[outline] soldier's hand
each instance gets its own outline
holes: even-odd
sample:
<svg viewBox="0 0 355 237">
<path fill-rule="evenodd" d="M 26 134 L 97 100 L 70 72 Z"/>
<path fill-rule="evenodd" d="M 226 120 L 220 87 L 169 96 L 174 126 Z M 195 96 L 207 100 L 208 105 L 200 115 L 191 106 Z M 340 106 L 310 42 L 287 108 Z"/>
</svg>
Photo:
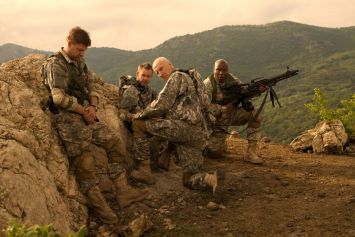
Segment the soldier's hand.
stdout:
<svg viewBox="0 0 355 237">
<path fill-rule="evenodd" d="M 139 119 L 139 117 L 141 113 L 140 112 L 138 113 L 132 114 L 130 120 L 131 118 L 131 121 L 138 119 Z"/>
<path fill-rule="evenodd" d="M 85 108 L 85 112 L 86 111 L 90 114 L 94 115 L 96 118 L 96 110 L 94 106 L 89 106 Z"/>
<path fill-rule="evenodd" d="M 89 107 L 87 108 L 85 108 L 85 113 L 84 111 L 83 117 L 86 123 L 89 124 L 93 124 L 95 123 L 97 119 L 94 107 L 92 111 L 92 109 L 89 109 L 93 107 Z"/>
<path fill-rule="evenodd" d="M 226 113 L 230 114 L 231 112 L 232 114 L 232 110 L 233 112 L 235 108 L 234 103 L 235 102 L 232 102 L 226 105 L 225 106 Z"/>
<path fill-rule="evenodd" d="M 264 85 L 260 85 L 259 90 L 262 94 L 263 93 L 268 90 L 268 86 Z"/>
</svg>

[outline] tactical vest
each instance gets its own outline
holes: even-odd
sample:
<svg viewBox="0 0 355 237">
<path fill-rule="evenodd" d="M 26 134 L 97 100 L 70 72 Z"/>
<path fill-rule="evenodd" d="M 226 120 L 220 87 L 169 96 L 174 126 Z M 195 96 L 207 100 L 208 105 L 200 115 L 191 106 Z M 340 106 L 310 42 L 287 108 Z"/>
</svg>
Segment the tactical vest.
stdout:
<svg viewBox="0 0 355 237">
<path fill-rule="evenodd" d="M 212 98 L 211 102 L 214 103 L 216 102 L 217 98 L 217 85 L 218 87 L 215 77 L 214 79 L 214 74 L 213 74 L 208 77 L 208 78 L 211 84 L 212 90 Z M 225 84 L 228 85 L 234 85 L 236 81 L 235 80 L 228 72 L 226 79 L 225 80 Z M 224 95 L 225 93 L 223 86 L 222 88 L 220 87 L 221 90 Z M 229 86 L 224 87 L 227 89 L 228 87 Z"/>
<path fill-rule="evenodd" d="M 119 94 L 119 98 L 122 98 L 124 92 L 128 87 L 129 86 L 134 86 L 139 93 L 138 94 L 139 98 L 138 102 L 138 106 L 143 109 L 147 107 L 151 102 L 152 101 L 156 99 L 156 97 L 154 94 L 150 95 L 152 97 L 147 99 L 148 98 L 143 99 L 143 95 L 144 95 L 149 92 L 149 91 L 148 87 L 143 86 L 139 84 L 135 77 L 129 75 L 127 76 L 122 76 L 120 77 L 118 82 Z"/>
<path fill-rule="evenodd" d="M 88 70 L 86 64 L 83 69 L 79 67 L 80 68 L 76 67 L 73 63 L 68 63 L 67 61 L 62 54 L 62 53 L 59 52 L 51 56 L 56 58 L 64 62 L 67 68 L 68 74 L 68 91 L 66 91 L 67 94 L 76 98 L 79 104 L 83 105 L 85 100 L 89 100 L 88 92 L 87 87 L 87 74 Z"/>
<path fill-rule="evenodd" d="M 188 70 L 180 69 L 176 69 L 173 71 L 177 71 L 185 73 L 191 78 L 192 83 L 187 83 L 189 84 L 188 88 L 189 87 L 188 91 L 194 91 L 193 94 L 195 94 L 197 97 L 198 102 L 200 105 L 201 111 L 200 111 L 204 118 L 205 118 L 203 122 L 205 129 L 207 125 L 205 120 L 207 117 L 209 112 L 204 108 L 203 103 L 205 94 L 204 85 L 200 75 L 198 77 L 196 73 L 197 71 L 193 68 L 189 68 Z"/>
</svg>

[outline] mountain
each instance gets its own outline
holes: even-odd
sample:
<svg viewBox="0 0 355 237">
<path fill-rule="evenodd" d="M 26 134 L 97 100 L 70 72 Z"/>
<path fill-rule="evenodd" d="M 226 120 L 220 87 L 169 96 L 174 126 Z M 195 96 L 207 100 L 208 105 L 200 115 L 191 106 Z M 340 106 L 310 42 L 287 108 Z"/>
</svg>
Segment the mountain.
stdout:
<svg viewBox="0 0 355 237">
<path fill-rule="evenodd" d="M 269 102 L 262 113 L 264 135 L 270 137 L 273 141 L 288 143 L 296 136 L 306 129 L 310 128 L 318 121 L 318 117 L 307 110 L 304 105 L 312 101 L 315 86 L 323 91 L 331 106 L 338 106 L 341 99 L 349 99 L 355 91 L 355 27 L 337 28 L 320 27 L 286 21 L 261 25 L 225 26 L 191 35 L 179 36 L 166 41 L 154 48 L 135 52 L 129 51 L 121 51 L 115 57 L 111 56 L 106 64 L 108 70 L 99 70 L 105 67 L 99 62 L 104 62 L 106 58 L 99 58 L 95 52 L 100 49 L 90 49 L 87 56 L 89 64 L 94 57 L 97 63 L 91 65 L 107 80 L 113 84 L 120 75 L 134 73 L 138 64 L 147 61 L 152 61 L 155 57 L 164 56 L 172 60 L 175 66 L 182 68 L 196 67 L 204 77 L 212 73 L 213 64 L 216 59 L 223 58 L 229 62 L 231 72 L 238 75 L 244 82 L 248 82 L 252 79 L 263 76 L 268 77 L 284 72 L 289 65 L 300 70 L 300 75 L 281 82 L 274 88 L 279 95 L 282 108 L 272 108 Z M 158 88 L 162 88 L 162 81 L 154 79 L 152 83 Z M 259 104 L 261 99 L 257 99 L 256 104 Z"/>
<path fill-rule="evenodd" d="M 283 108 L 273 108 L 268 102 L 262 114 L 264 135 L 269 137 L 274 141 L 287 143 L 304 130 L 312 127 L 318 121 L 317 117 L 306 109 L 304 104 L 312 101 L 314 87 L 319 87 L 325 95 L 331 106 L 338 106 L 341 99 L 349 99 L 355 91 L 355 27 L 337 28 L 319 27 L 287 21 L 282 21 L 263 25 L 224 26 L 198 33 L 175 37 L 166 41 L 152 49 L 137 51 L 129 51 L 112 48 L 90 48 L 87 53 L 87 60 L 89 65 L 109 82 L 115 84 L 118 77 L 124 74 L 134 74 L 138 64 L 146 61 L 150 62 L 159 56 L 164 56 L 172 60 L 175 66 L 181 68 L 196 67 L 204 77 L 212 73 L 214 61 L 219 58 L 225 58 L 229 63 L 231 72 L 238 75 L 244 83 L 261 76 L 268 77 L 284 72 L 289 65 L 294 69 L 300 69 L 299 75 L 277 84 L 275 88 Z M 154 77 L 152 84 L 159 89 L 163 86 L 162 81 Z M 254 102 L 259 105 L 261 97 Z"/>
<path fill-rule="evenodd" d="M 305 62 L 313 62 L 337 52 L 342 52 L 350 49 L 354 49 L 355 42 L 352 36 L 355 31 L 350 28 L 344 29 L 336 29 L 319 27 L 284 21 L 263 25 L 255 26 L 251 25 L 241 26 L 224 26 L 207 31 L 195 34 L 176 37 L 171 39 L 152 49 L 139 51 L 135 52 L 127 51 L 121 53 L 122 58 L 109 63 L 111 69 L 99 72 L 106 76 L 109 81 L 121 74 L 127 72 L 135 71 L 136 66 L 143 61 L 152 61 L 155 57 L 164 55 L 172 60 L 178 67 L 189 67 L 194 66 L 198 68 L 202 74 L 206 75 L 210 73 L 212 69 L 213 63 L 217 58 L 224 58 L 230 63 L 232 70 L 237 72 L 240 77 L 248 79 L 255 77 L 268 72 L 274 72 L 288 65 L 301 65 Z M 103 62 L 97 58 L 95 53 L 97 49 L 91 49 L 88 53 L 89 62 L 91 57 L 96 57 L 96 61 Z M 103 67 L 94 63 L 92 67 Z"/>
<path fill-rule="evenodd" d="M 14 44 L 8 43 L 7 44 L 1 45 L 0 48 L 0 64 L 7 61 L 21 57 L 25 56 L 32 53 L 51 54 L 51 52 L 34 49 L 29 48 Z"/>
</svg>

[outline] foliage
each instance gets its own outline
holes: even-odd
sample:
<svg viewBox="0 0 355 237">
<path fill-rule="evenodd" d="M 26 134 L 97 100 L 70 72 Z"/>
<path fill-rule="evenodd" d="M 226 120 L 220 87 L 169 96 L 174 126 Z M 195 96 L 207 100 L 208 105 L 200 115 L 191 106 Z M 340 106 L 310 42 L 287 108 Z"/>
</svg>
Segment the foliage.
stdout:
<svg viewBox="0 0 355 237">
<path fill-rule="evenodd" d="M 355 136 L 355 94 L 348 100 L 341 100 L 341 107 L 333 109 L 329 107 L 328 103 L 323 94 L 319 88 L 314 88 L 315 94 L 313 98 L 314 102 L 305 104 L 306 107 L 312 111 L 318 114 L 321 120 L 331 121 L 329 120 L 339 119 L 344 125 L 347 131 L 351 136 Z"/>
<path fill-rule="evenodd" d="M 11 225 L 5 230 L 6 237 L 61 237 L 61 235 L 56 232 L 52 224 L 42 226 L 40 225 L 26 226 L 28 225 L 18 223 L 17 221 L 12 221 Z M 83 225 L 78 232 L 74 233 L 70 233 L 66 236 L 68 237 L 84 237 L 87 233 L 87 228 Z"/>
<path fill-rule="evenodd" d="M 309 103 L 305 104 L 306 107 L 319 115 L 321 120 L 324 120 L 329 121 L 335 119 L 336 115 L 335 116 L 335 111 L 329 108 L 328 103 L 324 97 L 324 96 L 320 89 L 319 88 L 315 88 L 314 90 L 315 94 L 313 99 L 314 101 L 314 103 Z"/>
</svg>

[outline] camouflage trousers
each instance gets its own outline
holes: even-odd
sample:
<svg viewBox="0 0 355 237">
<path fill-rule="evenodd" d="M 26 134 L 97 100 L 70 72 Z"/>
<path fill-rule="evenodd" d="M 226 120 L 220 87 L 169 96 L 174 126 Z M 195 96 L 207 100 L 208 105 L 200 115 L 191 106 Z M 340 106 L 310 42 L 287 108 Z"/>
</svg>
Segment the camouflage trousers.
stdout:
<svg viewBox="0 0 355 237">
<path fill-rule="evenodd" d="M 229 109 L 222 110 L 222 114 L 217 120 L 216 125 L 213 130 L 211 137 L 209 139 L 207 146 L 208 154 L 212 156 L 217 156 L 226 151 L 227 146 L 226 141 L 228 137 L 227 130 L 229 126 L 239 126 L 247 124 L 246 132 L 248 140 L 259 140 L 261 135 L 261 119 L 260 114 L 255 120 L 254 118 L 257 111 L 256 110 L 248 111 L 245 110 L 241 107 L 237 107 L 231 106 Z"/>
<path fill-rule="evenodd" d="M 117 145 L 119 141 L 117 134 L 114 134 L 103 122 L 97 122 L 92 125 L 87 125 L 84 121 L 81 115 L 65 111 L 61 111 L 59 114 L 55 115 L 56 128 L 66 150 L 68 156 L 73 167 L 81 189 L 85 193 L 93 186 L 98 183 L 97 173 L 101 173 L 100 172 L 95 164 L 95 154 L 93 146 L 95 145 L 104 149 L 109 160 L 108 169 L 108 174 L 113 178 L 126 171 L 121 164 L 122 159 L 122 155 L 118 149 Z"/>
<path fill-rule="evenodd" d="M 177 155 L 177 164 L 182 167 L 183 173 L 188 175 L 183 175 L 190 177 L 186 180 L 183 180 L 185 185 L 193 189 L 199 189 L 207 186 L 202 181 L 207 173 L 201 172 L 204 159 L 202 152 L 206 144 L 206 134 L 202 127 L 190 125 L 185 122 L 178 120 L 156 119 L 149 120 L 136 120 L 132 123 L 134 142 L 134 154 L 137 160 L 147 160 L 151 155 L 149 147 L 149 137 L 154 136 L 161 138 L 168 141 L 173 144 L 175 152 Z"/>
</svg>

